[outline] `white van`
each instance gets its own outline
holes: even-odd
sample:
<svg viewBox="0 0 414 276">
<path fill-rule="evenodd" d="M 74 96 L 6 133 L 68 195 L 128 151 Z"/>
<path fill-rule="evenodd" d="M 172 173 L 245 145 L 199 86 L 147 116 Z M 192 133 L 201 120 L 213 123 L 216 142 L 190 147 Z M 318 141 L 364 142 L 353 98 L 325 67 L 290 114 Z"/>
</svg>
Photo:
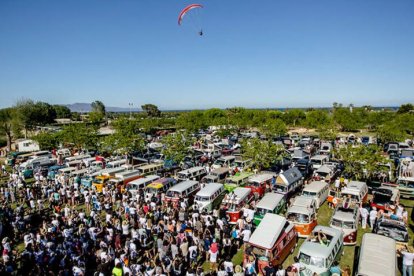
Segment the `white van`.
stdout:
<svg viewBox="0 0 414 276">
<path fill-rule="evenodd" d="M 301 195 L 294 198 L 291 205 L 289 206 L 293 206 L 294 205 L 300 207 L 308 208 L 312 209 L 316 214 L 317 212 L 317 204 L 315 199 L 311 197 Z"/>
<path fill-rule="evenodd" d="M 234 162 L 235 162 L 236 158 L 237 157 L 233 156 L 229 155 L 231 156 L 223 156 L 219 158 L 213 163 L 212 167 L 213 169 L 217 169 L 222 167 L 226 167 L 228 168 L 232 167 Z"/>
<path fill-rule="evenodd" d="M 219 206 L 219 205 L 224 194 L 224 185 L 219 183 L 209 183 L 203 188 L 195 195 L 194 206 L 194 208 L 196 208 L 201 212 L 205 211 L 207 212 L 211 212 L 215 207 Z"/>
<path fill-rule="evenodd" d="M 329 184 L 325 182 L 321 181 L 314 181 L 307 185 L 305 185 L 305 187 L 302 192 L 302 196 L 310 197 L 315 199 L 317 208 L 321 208 L 319 207 L 324 203 L 328 196 L 329 192 Z"/>
<path fill-rule="evenodd" d="M 304 266 L 304 270 L 302 270 L 300 275 L 312 276 L 315 272 L 318 275 L 330 275 L 329 271 L 334 262 L 335 261 L 339 261 L 343 252 L 343 231 L 329 227 L 317 225 L 314 229 L 311 235 L 302 244 L 299 250 L 298 257 L 300 264 Z"/>
<path fill-rule="evenodd" d="M 138 191 L 143 189 L 148 185 L 153 182 L 161 178 L 157 175 L 149 175 L 142 178 L 137 179 L 132 181 L 127 184 L 127 190 L 132 194 L 130 195 L 135 196 L 138 192 Z"/>
<path fill-rule="evenodd" d="M 120 160 L 112 161 L 107 163 L 106 168 L 114 168 L 121 167 L 121 166 L 126 164 L 127 162 L 127 160 L 126 159 L 122 159 Z"/>
<path fill-rule="evenodd" d="M 155 173 L 163 167 L 163 164 L 161 163 L 152 163 L 154 164 L 149 164 L 137 167 L 136 169 L 143 175 L 147 175 Z"/>
<path fill-rule="evenodd" d="M 81 160 L 92 157 L 88 154 L 82 154 L 80 155 L 76 155 L 68 157 L 65 158 L 65 162 L 67 163 L 77 160 Z"/>
<path fill-rule="evenodd" d="M 329 156 L 327 155 L 316 155 L 312 157 L 311 157 L 310 161 L 312 165 L 313 170 L 317 170 L 319 168 L 324 164 L 329 161 Z"/>
<path fill-rule="evenodd" d="M 370 233 L 367 233 L 363 235 L 359 256 L 359 261 L 356 273 L 354 274 L 357 276 L 396 276 L 398 268 L 397 267 L 396 242 L 393 239 L 379 235 Z"/>
<path fill-rule="evenodd" d="M 67 168 L 62 168 L 58 170 L 58 173 L 61 174 L 69 175 L 73 172 L 76 171 L 76 168 L 72 167 L 65 167 Z"/>
<path fill-rule="evenodd" d="M 195 180 L 200 181 L 203 177 L 207 175 L 207 173 L 204 167 L 198 166 L 196 167 L 195 167 L 181 171 L 177 173 L 177 177 L 179 181 L 191 180 Z"/>
</svg>

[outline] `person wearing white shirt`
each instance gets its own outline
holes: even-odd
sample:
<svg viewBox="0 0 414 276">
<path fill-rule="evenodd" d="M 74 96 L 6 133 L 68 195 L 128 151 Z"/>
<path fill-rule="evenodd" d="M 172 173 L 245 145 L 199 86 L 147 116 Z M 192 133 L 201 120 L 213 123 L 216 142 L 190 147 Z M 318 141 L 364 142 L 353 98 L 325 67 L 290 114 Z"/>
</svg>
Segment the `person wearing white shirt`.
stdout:
<svg viewBox="0 0 414 276">
<path fill-rule="evenodd" d="M 399 252 L 402 256 L 403 267 L 402 272 L 403 272 L 403 276 L 412 276 L 412 270 L 414 258 L 414 253 L 409 252 L 407 247 L 406 245 L 405 250 L 399 250 Z"/>
<path fill-rule="evenodd" d="M 369 214 L 370 226 L 371 229 L 373 229 L 377 216 L 378 213 L 376 207 L 373 207 Z"/>
<path fill-rule="evenodd" d="M 369 213 L 368 210 L 361 205 L 360 209 L 361 219 L 362 228 L 365 229 L 366 229 L 367 221 Z"/>
</svg>

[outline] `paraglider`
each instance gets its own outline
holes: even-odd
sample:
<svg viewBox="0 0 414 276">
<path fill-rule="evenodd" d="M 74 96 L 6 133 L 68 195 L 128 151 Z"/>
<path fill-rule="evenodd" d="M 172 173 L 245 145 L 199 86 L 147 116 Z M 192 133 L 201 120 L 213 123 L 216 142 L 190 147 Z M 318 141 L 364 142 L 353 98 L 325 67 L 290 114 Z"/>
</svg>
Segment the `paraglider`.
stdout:
<svg viewBox="0 0 414 276">
<path fill-rule="evenodd" d="M 186 21 L 190 21 L 188 24 L 193 26 L 197 31 L 200 36 L 203 36 L 203 31 L 201 27 L 201 16 L 199 13 L 199 9 L 203 8 L 203 5 L 199 4 L 191 4 L 187 6 L 180 12 L 180 13 L 178 17 L 178 25 L 183 25 L 183 21 L 184 17 L 187 17 Z"/>
</svg>

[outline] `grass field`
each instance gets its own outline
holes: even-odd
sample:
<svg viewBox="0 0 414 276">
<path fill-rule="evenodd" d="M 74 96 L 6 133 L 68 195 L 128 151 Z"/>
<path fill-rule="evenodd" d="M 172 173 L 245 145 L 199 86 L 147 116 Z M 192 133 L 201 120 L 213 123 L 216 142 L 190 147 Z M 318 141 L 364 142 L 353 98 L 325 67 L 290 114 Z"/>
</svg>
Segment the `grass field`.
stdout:
<svg viewBox="0 0 414 276">
<path fill-rule="evenodd" d="M 344 253 L 340 261 L 341 269 L 348 265 L 353 272 L 354 269 L 354 264 L 356 264 L 358 260 L 355 260 L 355 255 L 356 249 L 358 249 L 361 243 L 363 234 L 371 232 L 371 228 L 363 229 L 359 226 L 357 240 L 357 245 L 353 246 L 344 246 Z M 331 217 L 333 213 L 333 210 L 329 208 L 326 202 L 325 202 L 318 211 L 318 224 L 321 225 L 329 226 L 329 222 Z M 414 201 L 402 199 L 401 202 L 407 209 L 409 213 L 409 238 L 410 236 L 409 244 L 413 244 L 413 232 L 414 226 L 412 218 L 412 213 L 414 205 Z M 300 247 L 304 240 L 299 238 L 297 246 L 293 254 L 288 257 L 283 264 L 285 268 L 293 263 L 293 257 L 297 255 Z M 241 264 L 243 259 L 243 254 L 242 250 L 238 250 L 240 251 L 232 258 L 234 264 Z M 210 266 L 207 261 L 202 267 L 208 272 Z M 399 271 L 399 275 L 401 275 L 401 271 Z M 399 258 L 399 264 L 401 261 Z"/>
</svg>

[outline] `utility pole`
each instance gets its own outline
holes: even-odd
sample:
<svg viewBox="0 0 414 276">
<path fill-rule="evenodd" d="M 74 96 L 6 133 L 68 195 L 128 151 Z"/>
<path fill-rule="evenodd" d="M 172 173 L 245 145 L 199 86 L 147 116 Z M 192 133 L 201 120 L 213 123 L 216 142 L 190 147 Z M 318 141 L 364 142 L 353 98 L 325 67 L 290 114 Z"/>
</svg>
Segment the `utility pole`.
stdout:
<svg viewBox="0 0 414 276">
<path fill-rule="evenodd" d="M 129 103 L 128 106 L 129 104 L 130 118 L 131 120 L 132 117 L 132 111 L 133 103 Z"/>
</svg>

